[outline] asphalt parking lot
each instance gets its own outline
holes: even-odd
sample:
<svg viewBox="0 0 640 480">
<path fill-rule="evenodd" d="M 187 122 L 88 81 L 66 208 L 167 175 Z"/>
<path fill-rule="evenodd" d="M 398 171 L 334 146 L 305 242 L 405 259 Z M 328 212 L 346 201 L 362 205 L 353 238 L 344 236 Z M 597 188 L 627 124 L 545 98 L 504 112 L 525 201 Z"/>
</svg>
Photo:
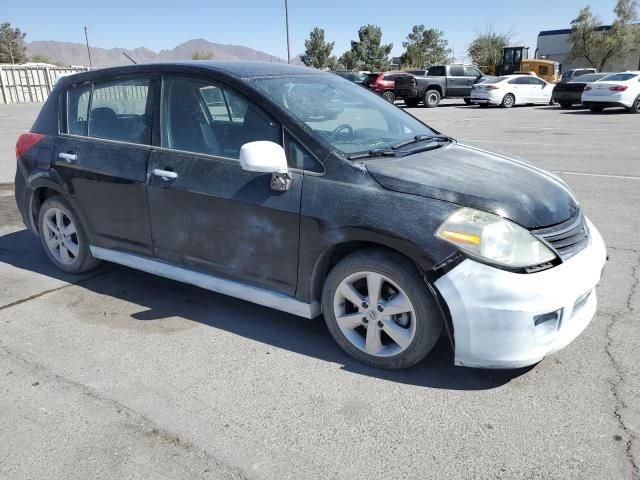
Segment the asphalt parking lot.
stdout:
<svg viewBox="0 0 640 480">
<path fill-rule="evenodd" d="M 554 107 L 479 108 L 446 101 L 440 108 L 408 110 L 435 128 L 462 141 L 529 160 L 557 173 L 570 185 L 586 213 L 605 237 L 610 257 L 600 286 L 598 314 L 587 330 L 566 349 L 528 370 L 488 371 L 454 367 L 449 346 L 443 340 L 423 362 L 407 371 L 389 372 L 367 368 L 348 358 L 332 341 L 321 320 L 309 321 L 122 267 L 106 265 L 88 275 L 73 277 L 60 273 L 48 263 L 36 237 L 24 229 L 15 208 L 11 183 L 15 169 L 13 147 L 17 133 L 28 130 L 39 105 L 0 106 L 0 307 L 0 479 L 54 478 L 77 479 L 97 478 L 334 479 L 517 478 L 638 479 L 640 462 L 640 285 L 640 160 L 640 116 L 614 112 L 595 115 L 583 110 L 564 111 Z"/>
</svg>

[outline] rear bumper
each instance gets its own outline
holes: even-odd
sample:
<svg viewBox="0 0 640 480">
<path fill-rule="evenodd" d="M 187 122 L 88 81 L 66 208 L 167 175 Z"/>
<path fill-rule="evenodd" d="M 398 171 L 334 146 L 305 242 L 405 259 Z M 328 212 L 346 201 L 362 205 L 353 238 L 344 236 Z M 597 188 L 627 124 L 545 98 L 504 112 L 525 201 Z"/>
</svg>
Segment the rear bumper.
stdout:
<svg viewBox="0 0 640 480">
<path fill-rule="evenodd" d="M 17 164 L 14 182 L 14 192 L 16 204 L 21 216 L 23 222 L 26 227 L 33 230 L 33 228 L 27 214 L 29 206 L 27 205 L 26 194 L 26 179 L 21 168 L 19 163 Z"/>
<path fill-rule="evenodd" d="M 597 302 L 595 287 L 599 281 L 606 258 L 606 250 L 602 237 L 590 222 L 591 241 L 588 247 L 568 261 L 548 270 L 531 274 L 512 273 L 467 259 L 437 281 L 435 285 L 448 306 L 453 324 L 455 344 L 455 361 L 456 365 L 484 368 L 519 368 L 537 363 L 546 356 L 563 348 L 576 338 L 587 326 L 595 315 Z"/>
<path fill-rule="evenodd" d="M 418 95 L 417 88 L 412 88 L 408 87 L 410 88 L 395 88 L 393 93 L 397 96 L 396 97 L 405 99 L 407 98 L 411 99 L 412 98 L 418 98 Z"/>
<path fill-rule="evenodd" d="M 582 101 L 582 104 L 586 107 L 594 107 L 609 108 L 622 107 L 626 108 L 632 106 L 622 102 L 606 101 L 597 101 L 589 100 L 587 101 Z"/>
<path fill-rule="evenodd" d="M 498 105 L 501 103 L 502 99 L 494 98 L 487 96 L 479 97 L 475 96 L 471 96 L 470 99 L 471 102 L 477 104 L 487 104 Z"/>
<path fill-rule="evenodd" d="M 581 104 L 581 93 L 561 92 L 555 92 L 551 95 L 553 100 L 559 103 L 564 103 Z"/>
<path fill-rule="evenodd" d="M 585 91 L 581 98 L 583 105 L 590 106 L 597 106 L 605 108 L 610 107 L 630 107 L 634 104 L 635 96 L 627 92 L 610 92 L 609 94 L 601 95 L 594 95 L 592 91 Z"/>
</svg>

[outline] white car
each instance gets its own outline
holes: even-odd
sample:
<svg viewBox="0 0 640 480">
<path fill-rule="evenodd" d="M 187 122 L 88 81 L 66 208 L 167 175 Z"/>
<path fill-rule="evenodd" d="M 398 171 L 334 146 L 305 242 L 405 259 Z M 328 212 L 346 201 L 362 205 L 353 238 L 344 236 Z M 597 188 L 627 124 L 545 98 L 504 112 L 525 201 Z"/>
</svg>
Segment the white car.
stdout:
<svg viewBox="0 0 640 480">
<path fill-rule="evenodd" d="M 590 108 L 592 112 L 601 112 L 604 108 L 615 107 L 623 107 L 632 113 L 640 113 L 640 71 L 628 71 L 610 75 L 586 86 L 582 95 L 582 104 Z"/>
<path fill-rule="evenodd" d="M 499 105 L 506 108 L 510 108 L 515 105 L 524 104 L 549 104 L 551 100 L 553 85 L 540 78 L 529 75 L 507 75 L 491 79 L 479 84 L 473 85 L 471 93 L 471 102 L 479 105 L 485 107 L 489 105 Z"/>
</svg>

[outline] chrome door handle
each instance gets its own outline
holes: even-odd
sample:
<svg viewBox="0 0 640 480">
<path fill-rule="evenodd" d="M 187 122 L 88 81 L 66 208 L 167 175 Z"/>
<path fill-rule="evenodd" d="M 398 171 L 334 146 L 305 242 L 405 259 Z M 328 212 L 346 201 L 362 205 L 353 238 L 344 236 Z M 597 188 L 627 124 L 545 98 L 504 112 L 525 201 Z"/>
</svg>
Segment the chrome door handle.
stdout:
<svg viewBox="0 0 640 480">
<path fill-rule="evenodd" d="M 153 175 L 161 178 L 166 181 L 173 180 L 177 178 L 178 174 L 175 172 L 167 170 L 159 169 L 155 168 L 152 172 Z"/>
<path fill-rule="evenodd" d="M 68 153 L 59 153 L 58 157 L 68 163 L 71 163 L 77 161 L 77 156 L 76 154 Z"/>
</svg>

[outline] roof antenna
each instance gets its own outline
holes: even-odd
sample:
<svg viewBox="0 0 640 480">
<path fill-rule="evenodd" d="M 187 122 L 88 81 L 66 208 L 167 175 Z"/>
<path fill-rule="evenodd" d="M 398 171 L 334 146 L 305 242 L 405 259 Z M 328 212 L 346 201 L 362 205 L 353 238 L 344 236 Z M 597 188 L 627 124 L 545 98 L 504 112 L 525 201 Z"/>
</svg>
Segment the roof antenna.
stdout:
<svg viewBox="0 0 640 480">
<path fill-rule="evenodd" d="M 121 53 L 130 60 L 133 64 L 137 64 L 137 62 L 130 56 L 125 52 L 123 50 Z"/>
</svg>

